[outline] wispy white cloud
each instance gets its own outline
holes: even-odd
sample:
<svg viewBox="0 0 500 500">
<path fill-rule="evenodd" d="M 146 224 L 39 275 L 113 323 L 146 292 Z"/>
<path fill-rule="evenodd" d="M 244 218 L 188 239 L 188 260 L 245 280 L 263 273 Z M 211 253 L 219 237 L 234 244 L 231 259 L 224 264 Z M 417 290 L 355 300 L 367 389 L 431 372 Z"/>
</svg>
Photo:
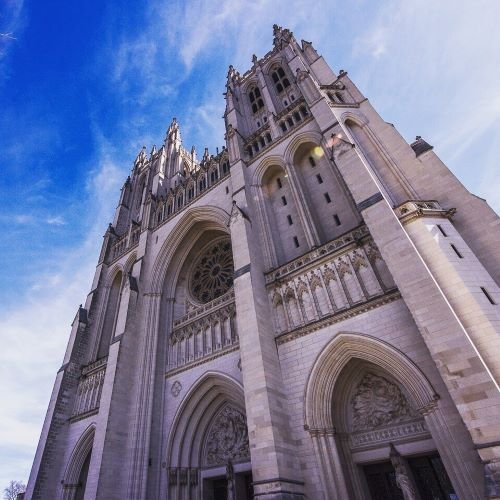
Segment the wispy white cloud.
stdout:
<svg viewBox="0 0 500 500">
<path fill-rule="evenodd" d="M 96 129 L 96 141 L 98 148 L 92 162 L 95 166 L 88 174 L 83 195 L 87 199 L 90 224 L 81 240 L 72 247 L 59 254 L 31 277 L 31 284 L 20 302 L 6 310 L 0 311 L 0 341 L 2 345 L 0 352 L 0 400 L 9 403 L 3 405 L 0 429 L 0 453 L 2 457 L 2 469 L 0 473 L 0 484 L 6 484 L 13 478 L 27 481 L 28 476 L 56 372 L 62 360 L 72 321 L 79 304 L 84 302 L 90 287 L 103 234 L 116 206 L 119 189 L 126 175 L 126 169 L 111 160 L 117 153 Z M 57 226 L 66 223 L 61 215 L 45 218 L 44 222 Z M 32 216 L 20 214 L 17 218 L 19 222 L 28 223 L 33 222 Z M 5 460 L 16 449 L 15 459 Z"/>
<path fill-rule="evenodd" d="M 46 219 L 46 223 L 50 225 L 61 226 L 65 225 L 67 224 L 63 217 L 59 215 L 57 216 L 50 217 Z"/>
<path fill-rule="evenodd" d="M 18 44 L 24 30 L 27 20 L 23 10 L 24 0 L 4 0 L 2 4 L 2 11 L 0 15 L 0 87 L 9 77 L 9 65 L 7 64 L 9 56 L 16 44 Z"/>
</svg>

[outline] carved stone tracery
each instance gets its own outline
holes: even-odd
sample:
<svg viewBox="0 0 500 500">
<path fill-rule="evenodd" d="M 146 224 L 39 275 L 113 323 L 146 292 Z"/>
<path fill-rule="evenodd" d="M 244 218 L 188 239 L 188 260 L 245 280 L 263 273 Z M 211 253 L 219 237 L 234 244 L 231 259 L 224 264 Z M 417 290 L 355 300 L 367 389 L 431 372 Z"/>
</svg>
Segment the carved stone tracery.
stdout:
<svg viewBox="0 0 500 500">
<path fill-rule="evenodd" d="M 397 385 L 392 383 L 386 379 L 372 373 L 367 373 L 358 385 L 351 399 L 352 417 L 352 431 L 359 431 L 378 428 L 385 425 L 394 424 L 420 417 L 410 406 L 406 398 Z"/>
<path fill-rule="evenodd" d="M 239 410 L 233 406 L 227 404 L 217 416 L 208 434 L 206 445 L 206 465 L 218 465 L 227 464 L 228 460 L 235 462 L 249 459 L 250 455 L 249 450 L 248 432 L 247 428 L 245 415 Z"/>
<path fill-rule="evenodd" d="M 224 294 L 233 286 L 233 276 L 234 268 L 230 240 L 226 238 L 217 241 L 207 247 L 203 253 L 194 264 L 190 279 L 190 290 L 193 297 L 201 303 L 207 303 Z"/>
</svg>

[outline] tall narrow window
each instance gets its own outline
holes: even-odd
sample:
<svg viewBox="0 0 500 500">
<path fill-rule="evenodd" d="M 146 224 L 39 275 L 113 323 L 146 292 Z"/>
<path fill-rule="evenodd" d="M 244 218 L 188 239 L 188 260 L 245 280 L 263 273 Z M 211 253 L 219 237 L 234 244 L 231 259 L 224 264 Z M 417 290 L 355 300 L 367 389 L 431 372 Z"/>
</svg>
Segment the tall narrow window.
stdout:
<svg viewBox="0 0 500 500">
<path fill-rule="evenodd" d="M 259 89 L 260 88 L 254 87 L 250 90 L 249 94 L 249 98 L 253 113 L 255 113 L 260 109 L 264 107 L 264 103 Z"/>
<path fill-rule="evenodd" d="M 455 246 L 456 245 L 451 244 L 451 246 L 454 251 L 459 258 L 463 258 L 462 254 L 461 254 Z"/>
<path fill-rule="evenodd" d="M 287 205 L 287 201 L 285 196 L 282 196 L 281 198 L 283 205 Z"/>
<path fill-rule="evenodd" d="M 316 166 L 316 163 L 313 157 L 311 156 L 309 156 L 308 159 L 311 166 L 314 167 Z"/>
<path fill-rule="evenodd" d="M 341 225 L 341 222 L 339 216 L 336 214 L 334 214 L 334 217 L 333 215 L 336 225 L 339 226 Z"/>
<path fill-rule="evenodd" d="M 324 196 L 327 203 L 331 203 L 331 199 L 329 193 L 324 193 Z"/>
<path fill-rule="evenodd" d="M 287 220 L 289 225 L 292 225 L 293 223 L 293 221 L 291 215 L 287 215 Z"/>
<path fill-rule="evenodd" d="M 496 304 L 495 302 L 488 292 L 484 287 L 480 287 L 483 293 L 486 297 L 490 303 L 490 304 L 494 305 Z"/>
<path fill-rule="evenodd" d="M 104 321 L 101 333 L 101 336 L 98 348 L 97 359 L 101 358 L 107 355 L 109 350 L 109 346 L 112 338 L 119 301 L 122 276 L 120 271 L 115 277 L 110 288 L 107 302 Z"/>
<path fill-rule="evenodd" d="M 323 180 L 320 174 L 317 174 L 316 177 L 319 184 L 322 184 L 323 182 Z"/>
<path fill-rule="evenodd" d="M 277 184 L 279 189 L 283 188 L 282 187 L 282 182 L 280 178 L 278 176 L 277 180 Z"/>
<path fill-rule="evenodd" d="M 437 226 L 439 230 L 445 238 L 446 236 L 447 238 L 447 234 L 444 230 L 440 224 L 437 224 Z"/>
<path fill-rule="evenodd" d="M 297 249 L 300 245 L 297 237 L 295 236 L 294 235 L 293 240 L 296 248 L 297 246 Z"/>
<path fill-rule="evenodd" d="M 280 93 L 286 88 L 290 86 L 290 83 L 283 69 L 284 68 L 279 67 L 278 68 L 274 70 L 271 74 L 271 76 L 275 85 L 277 91 Z"/>
</svg>

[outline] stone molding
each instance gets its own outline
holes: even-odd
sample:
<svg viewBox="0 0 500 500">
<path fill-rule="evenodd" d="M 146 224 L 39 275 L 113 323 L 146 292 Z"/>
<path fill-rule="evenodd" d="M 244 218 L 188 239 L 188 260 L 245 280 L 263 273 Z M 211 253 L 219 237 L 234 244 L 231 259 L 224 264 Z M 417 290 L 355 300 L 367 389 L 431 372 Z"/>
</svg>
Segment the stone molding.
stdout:
<svg viewBox="0 0 500 500">
<path fill-rule="evenodd" d="M 314 363 L 306 385 L 304 398 L 305 404 L 305 423 L 310 428 L 329 428 L 334 420 L 332 405 L 336 382 L 343 369 L 352 358 L 359 358 L 374 364 L 389 373 L 404 386 L 410 398 L 412 407 L 416 409 L 425 408 L 436 401 L 438 397 L 428 380 L 416 365 L 405 355 L 387 343 L 368 335 L 352 333 L 340 333 L 325 346 Z"/>
<path fill-rule="evenodd" d="M 433 200 L 428 201 L 420 200 L 408 200 L 394 209 L 396 214 L 403 225 L 421 217 L 426 217 L 443 218 L 451 220 L 456 211 L 456 208 L 446 209 L 442 208 L 437 201 Z"/>
</svg>

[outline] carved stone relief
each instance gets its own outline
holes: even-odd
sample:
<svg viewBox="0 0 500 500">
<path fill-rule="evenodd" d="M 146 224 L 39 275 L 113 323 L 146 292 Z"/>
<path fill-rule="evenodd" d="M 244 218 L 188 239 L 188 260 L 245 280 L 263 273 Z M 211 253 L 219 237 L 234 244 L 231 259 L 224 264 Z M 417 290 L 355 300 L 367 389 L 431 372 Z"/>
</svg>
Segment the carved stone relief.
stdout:
<svg viewBox="0 0 500 500">
<path fill-rule="evenodd" d="M 249 450 L 248 432 L 246 423 L 246 419 L 243 413 L 231 405 L 227 405 L 223 409 L 217 416 L 208 434 L 206 445 L 206 465 L 214 465 L 227 464 L 228 460 L 237 461 L 248 459 L 250 455 Z"/>
<path fill-rule="evenodd" d="M 171 388 L 171 394 L 175 397 L 177 397 L 180 393 L 182 389 L 182 385 L 181 384 L 177 379 L 173 384 Z"/>
<path fill-rule="evenodd" d="M 418 417 L 419 416 L 411 407 L 406 398 L 398 387 L 384 378 L 368 372 L 363 378 L 357 387 L 351 399 L 352 419 L 352 430 L 357 431 L 372 429 L 385 425 L 395 424 Z"/>
</svg>

